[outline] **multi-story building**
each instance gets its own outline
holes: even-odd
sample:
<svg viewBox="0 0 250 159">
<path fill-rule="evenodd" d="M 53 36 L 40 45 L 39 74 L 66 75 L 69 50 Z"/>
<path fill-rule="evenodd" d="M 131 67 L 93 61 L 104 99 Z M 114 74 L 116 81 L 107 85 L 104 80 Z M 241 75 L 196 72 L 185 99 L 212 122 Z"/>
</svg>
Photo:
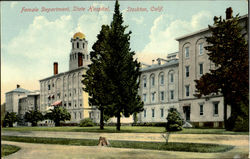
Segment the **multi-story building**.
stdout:
<svg viewBox="0 0 250 159">
<path fill-rule="evenodd" d="M 81 119 L 89 117 L 92 109 L 88 106 L 88 94 L 82 90 L 82 85 L 81 81 L 82 79 L 82 75 L 86 73 L 87 69 L 87 65 L 90 64 L 90 60 L 88 52 L 88 43 L 83 33 L 78 32 L 74 34 L 73 38 L 71 38 L 72 47 L 69 58 L 69 71 L 60 73 L 58 73 L 58 64 L 56 61 L 54 64 L 54 75 L 40 80 L 40 111 L 45 112 L 54 107 L 52 106 L 60 105 L 66 108 L 71 115 L 71 122 L 79 122 Z"/>
<path fill-rule="evenodd" d="M 27 125 L 27 123 L 25 123 L 24 118 L 25 113 L 29 111 L 30 110 L 39 110 L 40 106 L 40 91 L 35 91 L 28 94 L 28 95 L 19 99 L 18 104 L 18 116 L 20 117 L 21 121 L 18 123 L 21 125 Z"/>
<path fill-rule="evenodd" d="M 223 98 L 221 94 L 212 94 L 208 96 L 203 97 L 199 99 L 194 96 L 195 92 L 195 84 L 194 80 L 200 79 L 201 76 L 206 73 L 211 69 L 214 69 L 216 66 L 209 59 L 208 52 L 204 47 L 208 45 L 206 41 L 205 37 L 211 36 L 211 31 L 207 28 L 196 32 L 180 37 L 176 39 L 179 43 L 179 98 L 180 110 L 185 120 L 190 121 L 193 125 L 200 126 L 205 126 L 222 127 L 224 124 L 224 102 Z M 243 15 L 240 19 L 240 24 L 243 28 L 243 34 L 248 35 L 247 31 L 248 17 Z M 227 106 L 227 117 L 229 117 L 231 112 L 230 107 L 231 106 Z M 230 20 L 232 12 L 230 14 L 230 8 L 227 17 Z"/>
<path fill-rule="evenodd" d="M 194 96 L 195 92 L 195 80 L 199 79 L 203 75 L 216 67 L 210 60 L 204 47 L 208 45 L 205 38 L 206 37 L 211 35 L 210 29 L 206 28 L 190 34 L 175 39 L 179 42 L 179 49 L 178 58 L 171 60 L 157 59 L 159 64 L 154 64 L 141 69 L 142 73 L 141 75 L 140 94 L 144 103 L 144 112 L 139 114 L 139 122 L 166 122 L 167 110 L 173 107 L 177 109 L 185 120 L 196 126 L 223 127 L 224 123 L 224 105 L 223 96 L 220 94 L 213 94 L 198 99 Z M 243 28 L 242 34 L 246 35 L 246 39 L 248 39 L 248 16 L 246 15 L 239 18 L 241 27 Z M 228 9 L 227 12 L 227 19 L 230 19 L 232 15 L 232 10 Z M 231 109 L 230 111 L 230 106 L 227 106 L 227 117 L 230 117 Z M 171 71 L 174 75 L 174 81 L 171 85 Z M 171 102 L 171 91 L 174 91 L 174 98 Z M 169 54 L 168 59 L 171 59 L 173 54 Z M 161 65 L 161 61 L 165 61 L 165 63 Z"/>
<path fill-rule="evenodd" d="M 145 67 L 142 67 L 141 71 L 140 84 L 140 88 L 139 93 L 144 103 L 144 111 L 138 114 L 138 122 L 166 122 L 167 113 L 170 108 L 174 108 L 179 109 L 178 96 L 178 64 L 179 66 L 178 57 L 178 52 L 167 55 L 169 56 L 165 59 L 157 58 L 157 64 L 153 64 Z"/>
<path fill-rule="evenodd" d="M 6 106 L 5 111 L 8 112 L 13 112 L 18 113 L 18 102 L 20 98 L 25 97 L 31 92 L 31 91 L 21 88 L 20 85 L 17 85 L 16 89 L 13 90 L 6 93 L 5 92 L 6 98 Z"/>
</svg>

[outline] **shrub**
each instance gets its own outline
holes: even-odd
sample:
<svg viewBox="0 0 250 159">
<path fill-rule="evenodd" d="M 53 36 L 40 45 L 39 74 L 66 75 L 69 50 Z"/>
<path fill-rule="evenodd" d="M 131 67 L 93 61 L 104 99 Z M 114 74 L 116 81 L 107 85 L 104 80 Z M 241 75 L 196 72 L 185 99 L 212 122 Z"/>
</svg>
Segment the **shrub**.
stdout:
<svg viewBox="0 0 250 159">
<path fill-rule="evenodd" d="M 92 120 L 93 119 L 88 118 L 84 118 L 86 119 L 81 120 L 79 125 L 81 126 L 79 127 L 91 127 L 95 125 Z"/>
<path fill-rule="evenodd" d="M 181 131 L 182 129 L 183 121 L 180 116 L 179 112 L 175 109 L 170 109 L 168 113 L 167 119 L 166 130 L 170 132 L 173 131 Z"/>
</svg>

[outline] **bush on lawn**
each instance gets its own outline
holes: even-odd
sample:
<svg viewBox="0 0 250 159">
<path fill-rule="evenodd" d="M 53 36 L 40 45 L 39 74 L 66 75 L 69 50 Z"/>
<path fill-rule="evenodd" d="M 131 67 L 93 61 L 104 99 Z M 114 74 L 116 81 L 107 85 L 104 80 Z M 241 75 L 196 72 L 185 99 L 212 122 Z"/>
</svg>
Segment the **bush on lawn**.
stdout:
<svg viewBox="0 0 250 159">
<path fill-rule="evenodd" d="M 175 131 L 180 131 L 182 130 L 183 120 L 182 120 L 180 115 L 178 111 L 175 109 L 170 109 L 168 113 L 167 120 L 166 129 L 168 132 Z"/>
<path fill-rule="evenodd" d="M 87 118 L 82 120 L 81 120 L 79 125 L 81 126 L 79 127 L 91 127 L 95 125 L 92 120 L 93 119 Z"/>
</svg>

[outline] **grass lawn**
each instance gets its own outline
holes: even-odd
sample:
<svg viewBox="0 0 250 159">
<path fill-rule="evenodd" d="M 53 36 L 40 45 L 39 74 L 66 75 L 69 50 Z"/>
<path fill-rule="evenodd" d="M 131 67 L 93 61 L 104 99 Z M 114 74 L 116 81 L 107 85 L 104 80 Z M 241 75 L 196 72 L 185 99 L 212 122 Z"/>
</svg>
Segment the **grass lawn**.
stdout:
<svg viewBox="0 0 250 159">
<path fill-rule="evenodd" d="M 234 148 L 234 146 L 228 145 L 209 144 L 191 143 L 174 143 L 174 142 L 166 144 L 161 142 L 150 142 L 128 141 L 120 141 L 110 140 L 111 147 L 122 148 L 144 149 L 159 150 L 177 151 L 196 152 L 208 153 L 215 152 L 224 152 L 230 150 Z M 50 144 L 72 145 L 87 146 L 97 146 L 98 142 L 98 140 L 85 139 L 76 139 L 54 138 L 32 137 L 26 137 L 6 136 L 2 136 L 2 140 L 21 142 L 35 143 Z"/>
<path fill-rule="evenodd" d="M 165 132 L 165 128 L 163 127 L 149 127 L 129 126 L 123 126 L 121 127 L 121 131 L 116 131 L 116 127 L 114 126 L 105 126 L 104 130 L 100 130 L 98 126 L 93 126 L 95 127 L 20 127 L 6 128 L 2 128 L 3 131 L 51 131 L 70 132 L 93 132 L 102 133 L 100 132 L 107 133 L 160 133 Z M 193 128 L 185 129 L 184 127 L 183 131 L 176 132 L 174 133 L 181 134 L 219 134 L 238 135 L 249 135 L 249 132 L 239 132 L 227 131 L 223 129 L 207 129 Z"/>
<path fill-rule="evenodd" d="M 2 146 L 1 144 L 1 157 L 9 155 L 16 152 L 20 150 L 20 148 L 16 146 L 3 144 Z"/>
</svg>

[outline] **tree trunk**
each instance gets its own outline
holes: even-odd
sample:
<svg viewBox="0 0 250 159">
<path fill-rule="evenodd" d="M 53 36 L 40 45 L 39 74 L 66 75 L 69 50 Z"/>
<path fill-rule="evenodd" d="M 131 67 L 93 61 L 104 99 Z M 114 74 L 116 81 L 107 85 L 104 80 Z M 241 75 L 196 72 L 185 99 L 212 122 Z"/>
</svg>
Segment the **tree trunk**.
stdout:
<svg viewBox="0 0 250 159">
<path fill-rule="evenodd" d="M 116 130 L 119 131 L 120 131 L 120 116 L 121 118 L 120 112 L 118 112 L 117 117 L 117 121 Z"/>
<path fill-rule="evenodd" d="M 103 130 L 104 128 L 104 111 L 102 107 L 100 110 L 100 129 Z"/>
<path fill-rule="evenodd" d="M 227 101 L 224 95 L 224 128 L 228 127 L 227 126 Z"/>
</svg>

